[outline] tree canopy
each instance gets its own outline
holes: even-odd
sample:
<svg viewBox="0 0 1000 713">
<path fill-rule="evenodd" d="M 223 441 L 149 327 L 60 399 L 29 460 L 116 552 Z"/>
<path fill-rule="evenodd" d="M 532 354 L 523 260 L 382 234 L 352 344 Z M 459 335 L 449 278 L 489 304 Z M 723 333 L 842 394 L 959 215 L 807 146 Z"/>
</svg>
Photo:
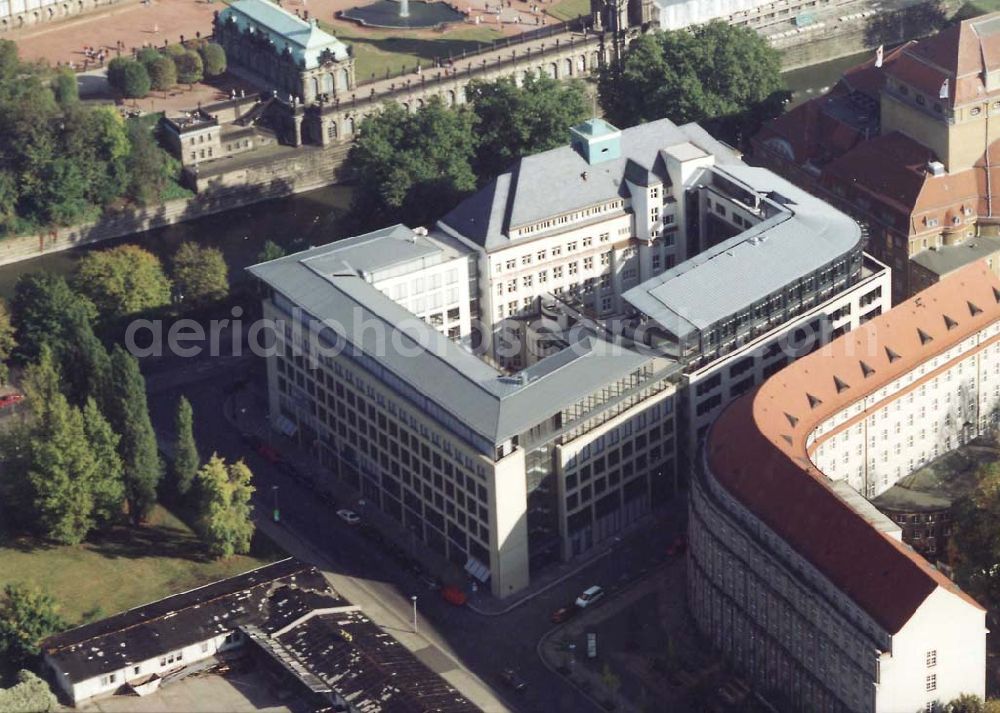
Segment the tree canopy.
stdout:
<svg viewBox="0 0 1000 713">
<path fill-rule="evenodd" d="M 212 554 L 218 557 L 229 557 L 235 554 L 245 554 L 249 552 L 254 529 L 251 500 L 255 488 L 251 485 L 252 473 L 242 460 L 228 465 L 217 454 L 213 454 L 209 461 L 202 467 L 197 476 L 200 501 L 200 515 L 198 521 L 200 535 Z"/>
<path fill-rule="evenodd" d="M 474 81 L 466 88 L 466 95 L 477 118 L 478 147 L 476 151 L 475 168 L 482 184 L 505 170 L 519 157 L 555 148 L 567 143 L 570 127 L 586 119 L 590 111 L 583 84 L 576 80 L 561 82 L 548 76 L 529 73 L 519 88 L 512 77 L 491 82 Z"/>
<path fill-rule="evenodd" d="M 75 279 L 76 288 L 91 300 L 103 318 L 117 318 L 170 304 L 171 285 L 163 270 L 160 260 L 154 254 L 135 245 L 127 244 L 112 248 L 88 252 L 80 262 Z"/>
<path fill-rule="evenodd" d="M 176 63 L 169 57 L 163 56 L 159 56 L 146 66 L 150 78 L 151 88 L 157 91 L 167 91 L 178 83 Z"/>
<path fill-rule="evenodd" d="M 116 344 L 111 355 L 111 373 L 109 402 L 106 412 L 114 430 L 120 435 L 119 452 L 124 465 L 124 480 L 130 518 L 134 524 L 141 524 L 157 501 L 157 486 L 162 475 L 162 466 L 152 425 L 150 420 L 146 394 L 145 381 L 139 369 L 137 360 L 120 346 Z"/>
<path fill-rule="evenodd" d="M 172 468 L 174 487 L 178 494 L 185 496 L 191 488 L 199 469 L 200 462 L 193 430 L 193 411 L 189 400 L 182 396 L 178 402 L 175 418 L 175 441 Z"/>
<path fill-rule="evenodd" d="M 75 100 L 76 78 L 65 71 L 54 72 L 42 65 L 19 62 L 16 45 L 7 40 L 0 40 L 0 235 L 25 233 L 40 228 L 71 224 L 98 217 L 101 210 L 138 195 L 146 197 L 160 194 L 146 189 L 145 182 L 149 177 L 141 173 L 131 175 L 132 134 L 114 108 L 89 106 Z M 146 68 L 133 60 L 115 58 L 109 65 L 109 78 L 112 83 L 124 87 L 127 79 L 137 73 L 127 68 L 134 65 L 143 74 Z"/>
<path fill-rule="evenodd" d="M 229 292 L 228 269 L 222 252 L 215 247 L 206 247 L 190 241 L 181 244 L 174 256 L 172 273 L 175 287 L 184 301 L 198 303 L 224 298 Z"/>
<path fill-rule="evenodd" d="M 780 77 L 780 56 L 756 31 L 719 21 L 680 30 L 651 33 L 638 38 L 629 45 L 620 67 L 612 64 L 602 69 L 599 81 L 600 98 L 610 120 L 621 128 L 666 117 L 679 124 L 697 122 L 721 138 L 736 141 L 753 133 L 762 121 L 779 114 L 788 95 Z"/>
<path fill-rule="evenodd" d="M 227 60 L 225 52 L 222 46 L 214 42 L 206 42 L 198 49 L 203 62 L 204 74 L 207 77 L 214 77 L 223 74 L 227 68 Z"/>
<path fill-rule="evenodd" d="M 193 50 L 186 50 L 174 57 L 177 73 L 177 79 L 180 83 L 193 84 L 201 81 L 204 76 L 204 69 L 202 57 L 199 53 Z"/>
<path fill-rule="evenodd" d="M 60 616 L 53 598 L 37 589 L 16 583 L 9 583 L 4 587 L 3 596 L 0 600 L 0 656 L 16 667 L 21 666 L 40 655 L 40 643 L 49 636 L 65 628 L 66 624 Z"/>
<path fill-rule="evenodd" d="M 16 333 L 17 346 L 15 352 L 23 361 L 34 361 L 40 356 L 42 346 L 48 345 L 58 352 L 70 336 L 74 315 L 88 322 L 96 316 L 97 310 L 89 300 L 75 293 L 63 277 L 47 272 L 21 274 L 16 284 L 12 304 L 12 320 Z"/>
<path fill-rule="evenodd" d="M 953 518 L 953 530 L 949 543 L 949 557 L 959 584 L 982 603 L 994 610 L 1000 603 L 1000 569 L 997 565 L 1000 560 L 1000 528 L 996 527 L 1000 519 L 1000 463 L 995 462 L 984 465 L 977 474 L 978 480 L 976 488 L 971 495 L 955 503 Z"/>
<path fill-rule="evenodd" d="M 475 150 L 474 115 L 467 109 L 449 109 L 437 98 L 432 98 L 425 106 L 411 114 L 398 104 L 387 104 L 381 111 L 364 119 L 360 124 L 358 136 L 350 151 L 348 165 L 357 181 L 351 212 L 358 225 L 367 227 L 405 221 L 417 225 L 428 225 L 477 185 L 472 165 Z"/>
</svg>

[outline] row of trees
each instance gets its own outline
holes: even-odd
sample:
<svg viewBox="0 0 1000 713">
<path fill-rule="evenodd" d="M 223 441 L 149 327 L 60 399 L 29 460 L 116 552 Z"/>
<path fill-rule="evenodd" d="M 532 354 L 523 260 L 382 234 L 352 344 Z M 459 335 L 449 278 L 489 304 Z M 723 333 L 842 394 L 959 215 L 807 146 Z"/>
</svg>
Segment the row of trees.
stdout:
<svg viewBox="0 0 1000 713">
<path fill-rule="evenodd" d="M 151 125 L 137 121 L 126 122 L 113 107 L 83 107 L 78 101 L 75 78 L 65 72 L 53 73 L 45 67 L 20 62 L 15 43 L 6 40 L 0 41 L 0 235 L 20 233 L 46 226 L 71 224 L 128 201 L 142 206 L 157 199 L 178 169 L 156 142 Z"/>
<path fill-rule="evenodd" d="M 126 511 L 134 525 L 143 522 L 156 502 L 162 468 L 149 415 L 145 385 L 137 360 L 117 344 L 109 353 L 92 329 L 97 310 L 87 299 L 74 292 L 63 278 L 43 272 L 22 276 L 16 287 L 12 310 L 18 340 L 16 352 L 26 364 L 23 382 L 31 415 L 7 429 L 0 440 L 4 467 L 0 475 L 0 493 L 6 518 L 15 525 L 58 543 L 74 544 L 83 540 L 92 530 L 120 523 Z"/>
<path fill-rule="evenodd" d="M 412 114 L 392 104 L 362 122 L 347 164 L 358 184 L 350 216 L 353 230 L 370 229 L 393 222 L 430 224 L 465 196 L 509 168 L 516 158 L 567 144 L 569 127 L 587 118 L 590 112 L 584 86 L 577 81 L 559 82 L 546 76 L 529 75 L 519 88 L 511 78 L 488 82 L 472 82 L 466 90 L 468 104 L 452 109 L 434 100 Z M 677 123 L 698 122 L 721 139 L 735 142 L 751 134 L 762 121 L 780 113 L 789 94 L 782 87 L 779 56 L 756 32 L 715 21 L 692 29 L 648 34 L 629 45 L 621 64 L 603 67 L 599 79 L 599 97 L 608 117 L 621 128 L 666 117 Z"/>
<path fill-rule="evenodd" d="M 227 60 L 224 49 L 215 42 L 203 42 L 192 48 L 180 44 L 167 46 L 162 52 L 152 48 L 142 48 L 135 58 L 115 58 L 109 62 L 107 73 L 109 84 L 126 98 L 143 98 L 151 91 L 167 91 L 179 83 L 190 85 L 201 81 L 205 78 L 219 76 L 227 70 Z"/>
<path fill-rule="evenodd" d="M 184 241 L 179 247 L 169 262 L 169 276 L 161 260 L 154 254 L 136 245 L 124 245 L 109 249 L 91 251 L 80 261 L 73 283 L 75 289 L 92 303 L 98 316 L 105 321 L 153 310 L 166 306 L 175 298 L 196 305 L 224 298 L 229 292 L 228 269 L 223 255 L 218 249 Z"/>
</svg>

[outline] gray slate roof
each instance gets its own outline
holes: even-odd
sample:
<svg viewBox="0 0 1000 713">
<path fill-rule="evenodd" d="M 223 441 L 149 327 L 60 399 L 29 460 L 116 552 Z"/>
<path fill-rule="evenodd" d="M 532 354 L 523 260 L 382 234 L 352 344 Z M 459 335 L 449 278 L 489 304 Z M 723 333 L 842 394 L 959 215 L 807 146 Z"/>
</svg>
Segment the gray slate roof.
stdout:
<svg viewBox="0 0 1000 713">
<path fill-rule="evenodd" d="M 506 376 L 405 309 L 358 276 L 332 273 L 324 269 L 326 254 L 337 249 L 335 243 L 248 268 L 250 272 L 307 313 L 338 333 L 337 343 L 349 345 L 342 350 L 350 356 L 365 355 L 366 368 L 381 370 L 381 378 L 407 396 L 426 399 L 431 403 L 424 407 L 458 434 L 466 427 L 479 437 L 481 448 L 492 447 L 526 431 L 606 384 L 619 379 L 656 358 L 611 344 L 595 336 L 584 336 L 569 348 L 522 372 L 521 379 Z"/>
<path fill-rule="evenodd" d="M 623 297 L 638 310 L 661 324 L 680 338 L 704 329 L 766 297 L 849 252 L 862 241 L 862 231 L 853 219 L 766 169 L 739 165 L 726 165 L 710 169 L 760 194 L 778 194 L 785 210 L 626 292 Z"/>
<path fill-rule="evenodd" d="M 508 245 L 511 241 L 509 231 L 514 228 L 628 195 L 625 178 L 639 178 L 645 184 L 654 174 L 661 182 L 667 179 L 661 155 L 662 150 L 673 145 L 689 142 L 716 156 L 717 164 L 739 163 L 733 151 L 713 138 L 697 124 L 677 125 L 664 119 L 621 131 L 621 157 L 591 165 L 573 147 L 565 146 L 519 159 L 509 170 L 461 203 L 440 221 L 442 226 L 489 250 Z"/>
<path fill-rule="evenodd" d="M 910 258 L 916 264 L 941 277 L 965 265 L 987 257 L 1000 251 L 1000 238 L 981 235 L 956 245 L 942 246 L 933 250 L 927 249 Z"/>
</svg>

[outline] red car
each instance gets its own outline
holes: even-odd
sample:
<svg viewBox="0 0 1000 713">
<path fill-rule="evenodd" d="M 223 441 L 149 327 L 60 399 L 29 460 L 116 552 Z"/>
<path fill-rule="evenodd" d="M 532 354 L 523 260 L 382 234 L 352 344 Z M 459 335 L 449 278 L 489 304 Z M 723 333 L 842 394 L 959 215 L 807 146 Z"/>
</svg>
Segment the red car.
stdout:
<svg viewBox="0 0 1000 713">
<path fill-rule="evenodd" d="M 0 409 L 7 408 L 23 401 L 25 395 L 18 393 L 11 393 L 1 396 L 0 397 Z"/>
<path fill-rule="evenodd" d="M 550 621 L 553 623 L 561 623 L 566 621 L 572 617 L 573 615 L 577 613 L 578 609 L 575 605 L 570 605 L 559 608 L 550 615 Z"/>
<path fill-rule="evenodd" d="M 441 596 L 448 602 L 457 606 L 461 606 L 465 604 L 467 600 L 466 594 L 459 588 L 452 585 L 441 587 Z"/>
<path fill-rule="evenodd" d="M 280 454 L 271 446 L 265 443 L 261 443 L 256 449 L 258 454 L 268 462 L 273 464 L 280 461 Z"/>
</svg>

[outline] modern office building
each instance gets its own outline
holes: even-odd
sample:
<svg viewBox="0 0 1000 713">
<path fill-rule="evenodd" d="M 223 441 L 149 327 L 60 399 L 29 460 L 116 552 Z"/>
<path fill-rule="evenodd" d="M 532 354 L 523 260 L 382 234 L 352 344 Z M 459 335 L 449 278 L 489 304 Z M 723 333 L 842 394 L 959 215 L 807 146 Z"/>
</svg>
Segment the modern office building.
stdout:
<svg viewBox="0 0 1000 713">
<path fill-rule="evenodd" d="M 572 129 L 570 145 L 520 159 L 510 169 L 443 217 L 437 228 L 478 255 L 478 314 L 485 330 L 516 337 L 525 333 L 518 325 L 535 314 L 538 301 L 550 293 L 615 332 L 637 339 L 681 364 L 683 403 L 682 439 L 690 456 L 723 406 L 785 364 L 889 308 L 889 269 L 862 253 L 865 234 L 854 220 L 767 170 L 745 166 L 735 151 L 714 139 L 695 123 L 679 127 L 664 119 L 621 131 L 597 118 Z M 523 351 L 494 356 L 514 370 L 525 365 Z"/>
<path fill-rule="evenodd" d="M 488 581 L 495 596 L 508 596 L 527 586 L 531 569 L 582 553 L 651 510 L 654 503 L 667 497 L 674 482 L 672 361 L 607 342 L 598 325 L 566 325 L 566 347 L 516 374 L 496 369 L 464 346 L 470 257 L 458 257 L 439 235 L 421 235 L 399 226 L 251 267 L 251 272 L 269 288 L 264 317 L 275 320 L 278 349 L 267 359 L 271 415 L 277 426 L 310 447 L 334 478 L 343 479 L 430 548 Z"/>
<path fill-rule="evenodd" d="M 985 694 L 985 610 L 901 541 L 900 527 L 867 502 L 924 462 L 996 425 L 1000 394 L 1000 282 L 985 263 L 975 263 L 777 373 L 755 392 L 733 403 L 713 425 L 693 484 L 690 508 L 689 603 L 699 625 L 739 668 L 780 707 L 803 710 L 902 711 L 932 710 L 962 693 Z"/>
<path fill-rule="evenodd" d="M 313 449 L 335 477 L 344 479 L 434 550 L 490 580 L 493 593 L 503 597 L 526 586 L 532 569 L 582 554 L 648 512 L 677 487 L 677 454 L 689 460 L 712 420 L 727 403 L 785 364 L 882 312 L 889 294 L 888 269 L 861 254 L 863 233 L 856 222 L 768 171 L 744 166 L 736 154 L 694 125 L 679 127 L 665 120 L 621 131 L 598 119 L 573 128 L 571 145 L 526 158 L 454 209 L 432 229 L 397 226 L 253 267 L 250 271 L 270 288 L 264 314 L 303 327 L 278 329 L 280 348 L 267 364 L 274 424 Z"/>
</svg>

